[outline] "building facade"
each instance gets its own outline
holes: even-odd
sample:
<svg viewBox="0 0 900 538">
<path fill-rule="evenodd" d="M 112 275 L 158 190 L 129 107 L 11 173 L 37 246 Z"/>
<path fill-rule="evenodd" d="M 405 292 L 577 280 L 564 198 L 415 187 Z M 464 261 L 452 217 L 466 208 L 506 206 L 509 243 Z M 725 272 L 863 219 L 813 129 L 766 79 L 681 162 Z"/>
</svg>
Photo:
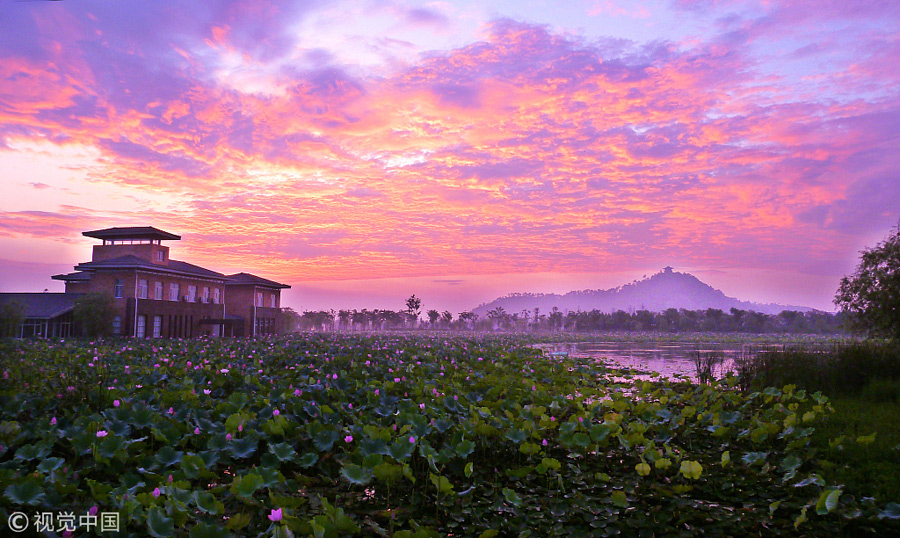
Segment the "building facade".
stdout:
<svg viewBox="0 0 900 538">
<path fill-rule="evenodd" d="M 290 286 L 245 273 L 226 275 L 185 262 L 171 259 L 164 241 L 181 240 L 179 236 L 151 227 L 130 227 L 87 231 L 83 235 L 101 240 L 102 244 L 94 245 L 91 261 L 74 266 L 75 272 L 51 277 L 66 283 L 66 294 L 98 293 L 110 297 L 115 311 L 112 332 L 117 335 L 138 337 L 187 338 L 203 336 L 251 336 L 281 333 L 280 292 Z"/>
</svg>

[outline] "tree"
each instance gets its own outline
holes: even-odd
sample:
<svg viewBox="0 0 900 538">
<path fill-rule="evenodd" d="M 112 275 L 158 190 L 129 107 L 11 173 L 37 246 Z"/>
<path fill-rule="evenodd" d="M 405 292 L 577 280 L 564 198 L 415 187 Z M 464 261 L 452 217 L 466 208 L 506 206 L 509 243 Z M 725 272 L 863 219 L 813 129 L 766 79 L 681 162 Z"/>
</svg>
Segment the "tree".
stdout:
<svg viewBox="0 0 900 538">
<path fill-rule="evenodd" d="M 433 329 L 440 316 L 440 314 L 436 309 L 432 309 L 427 311 L 427 316 L 429 320 L 431 326 Z"/>
<path fill-rule="evenodd" d="M 421 306 L 421 299 L 417 298 L 414 293 L 406 302 L 407 309 L 410 319 L 414 326 L 418 319 L 419 313 Z"/>
<path fill-rule="evenodd" d="M 75 300 L 73 315 L 75 325 L 80 327 L 81 335 L 92 338 L 97 337 L 108 336 L 112 334 L 113 319 L 115 315 L 112 300 L 109 296 L 97 293 L 88 293 Z"/>
<path fill-rule="evenodd" d="M 861 252 L 861 260 L 854 273 L 842 278 L 834 302 L 843 312 L 852 314 L 849 319 L 854 320 L 856 326 L 871 335 L 900 339 L 900 224 L 884 240 L 871 249 L 866 249 Z"/>
<path fill-rule="evenodd" d="M 17 302 L 11 301 L 3 304 L 0 308 L 0 337 L 17 337 L 19 328 L 25 320 L 24 307 Z"/>
</svg>

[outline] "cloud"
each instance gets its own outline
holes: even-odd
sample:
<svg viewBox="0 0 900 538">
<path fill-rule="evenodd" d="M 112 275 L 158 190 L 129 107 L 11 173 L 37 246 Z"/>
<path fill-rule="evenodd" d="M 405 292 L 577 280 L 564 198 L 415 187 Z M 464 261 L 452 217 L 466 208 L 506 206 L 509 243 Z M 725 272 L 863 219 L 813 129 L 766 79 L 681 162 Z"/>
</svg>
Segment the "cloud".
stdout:
<svg viewBox="0 0 900 538">
<path fill-rule="evenodd" d="M 641 43 L 562 32 L 551 26 L 501 18 L 484 25 L 478 37 L 447 50 L 433 50 L 374 74 L 339 59 L 347 56 L 332 45 L 301 46 L 292 30 L 319 8 L 258 2 L 205 4 L 179 18 L 175 3 L 141 4 L 119 19 L 90 3 L 85 13 L 65 6 L 56 16 L 32 7 L 0 25 L 24 42 L 21 47 L 0 46 L 0 136 L 6 149 L 28 140 L 93 147 L 101 154 L 88 180 L 143 192 L 163 192 L 173 200 L 172 211 L 131 215 L 134 221 L 151 219 L 193 240 L 178 246 L 202 264 L 288 275 L 292 280 L 440 275 L 624 269 L 676 258 L 707 267 L 774 265 L 784 270 L 826 266 L 855 237 L 896 220 L 900 116 L 894 67 L 898 40 L 869 24 L 877 17 L 897 21 L 895 11 L 870 4 L 858 9 L 830 3 L 822 14 L 793 2 L 771 7 L 729 2 L 705 3 L 718 21 L 711 35 L 694 41 Z M 83 212 L 68 218 L 53 207 L 39 212 L 7 212 L 0 216 L 0 234 L 77 237 L 100 219 L 125 216 Z M 450 23 L 440 11 L 391 7 L 398 23 L 440 27 Z M 767 47 L 781 47 L 784 21 L 798 22 L 786 59 L 770 60 Z M 843 56 L 839 23 L 844 12 L 858 22 L 850 52 Z M 824 64 L 819 73 L 794 72 L 798 59 Z M 821 26 L 827 38 L 805 47 L 803 37 Z"/>
</svg>

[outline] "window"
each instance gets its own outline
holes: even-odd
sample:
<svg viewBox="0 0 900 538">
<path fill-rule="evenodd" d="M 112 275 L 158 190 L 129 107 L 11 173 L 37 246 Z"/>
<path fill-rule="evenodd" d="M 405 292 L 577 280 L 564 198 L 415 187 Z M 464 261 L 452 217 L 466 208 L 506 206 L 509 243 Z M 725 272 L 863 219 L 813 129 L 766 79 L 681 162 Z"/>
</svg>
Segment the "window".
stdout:
<svg viewBox="0 0 900 538">
<path fill-rule="evenodd" d="M 154 283 L 154 299 L 159 300 L 163 300 L 163 283 L 158 281 Z"/>
<path fill-rule="evenodd" d="M 158 250 L 157 253 L 157 261 L 164 261 L 165 259 L 165 252 L 161 250 Z"/>
<path fill-rule="evenodd" d="M 169 290 L 169 301 L 178 301 L 180 292 L 180 285 L 177 283 L 170 283 Z"/>
<path fill-rule="evenodd" d="M 263 305 L 263 293 L 261 292 L 257 292 L 256 295 L 256 306 L 258 307 L 262 307 Z"/>
<path fill-rule="evenodd" d="M 140 278 L 138 286 L 138 299 L 148 299 L 148 281 Z"/>
<path fill-rule="evenodd" d="M 158 315 L 153 316 L 153 321 L 152 336 L 155 338 L 159 338 L 161 335 L 162 320 L 162 316 Z"/>
<path fill-rule="evenodd" d="M 116 279 L 114 287 L 114 298 L 123 298 L 124 292 L 124 285 L 122 279 Z"/>
<path fill-rule="evenodd" d="M 122 327 L 122 320 L 120 316 L 114 316 L 112 323 L 112 331 L 114 335 L 120 335 Z"/>
<path fill-rule="evenodd" d="M 205 303 L 209 303 L 210 295 L 210 288 L 208 287 L 203 287 L 202 292 L 202 302 Z"/>
<path fill-rule="evenodd" d="M 147 315 L 138 315 L 137 320 L 136 336 L 139 338 L 144 338 L 146 335 L 146 329 Z"/>
<path fill-rule="evenodd" d="M 276 298 L 276 294 L 272 294 L 270 298 L 270 306 L 271 308 L 275 308 L 277 307 L 276 304 L 277 300 Z"/>
<path fill-rule="evenodd" d="M 190 302 L 196 302 L 197 292 L 197 287 L 193 285 L 189 285 L 187 289 L 187 301 Z"/>
<path fill-rule="evenodd" d="M 220 289 L 218 288 L 214 288 L 213 291 L 213 303 L 215 304 L 219 304 L 220 302 Z"/>
</svg>

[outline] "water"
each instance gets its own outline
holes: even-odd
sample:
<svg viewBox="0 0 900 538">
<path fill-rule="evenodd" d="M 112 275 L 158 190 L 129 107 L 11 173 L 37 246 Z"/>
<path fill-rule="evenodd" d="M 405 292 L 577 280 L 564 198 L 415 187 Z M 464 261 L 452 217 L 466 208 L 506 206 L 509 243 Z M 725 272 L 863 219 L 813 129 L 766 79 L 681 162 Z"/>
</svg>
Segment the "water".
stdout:
<svg viewBox="0 0 900 538">
<path fill-rule="evenodd" d="M 638 341 L 617 341 L 613 342 L 589 342 L 546 344 L 541 344 L 534 346 L 548 353 L 566 354 L 572 357 L 599 359 L 614 367 L 628 368 L 644 372 L 657 372 L 665 377 L 671 378 L 679 374 L 696 381 L 697 377 L 696 358 L 698 353 L 705 356 L 711 353 L 720 354 L 724 360 L 713 369 L 713 376 L 719 378 L 734 370 L 734 359 L 743 355 L 760 351 L 768 346 L 758 344 L 660 341 L 656 342 Z"/>
</svg>

